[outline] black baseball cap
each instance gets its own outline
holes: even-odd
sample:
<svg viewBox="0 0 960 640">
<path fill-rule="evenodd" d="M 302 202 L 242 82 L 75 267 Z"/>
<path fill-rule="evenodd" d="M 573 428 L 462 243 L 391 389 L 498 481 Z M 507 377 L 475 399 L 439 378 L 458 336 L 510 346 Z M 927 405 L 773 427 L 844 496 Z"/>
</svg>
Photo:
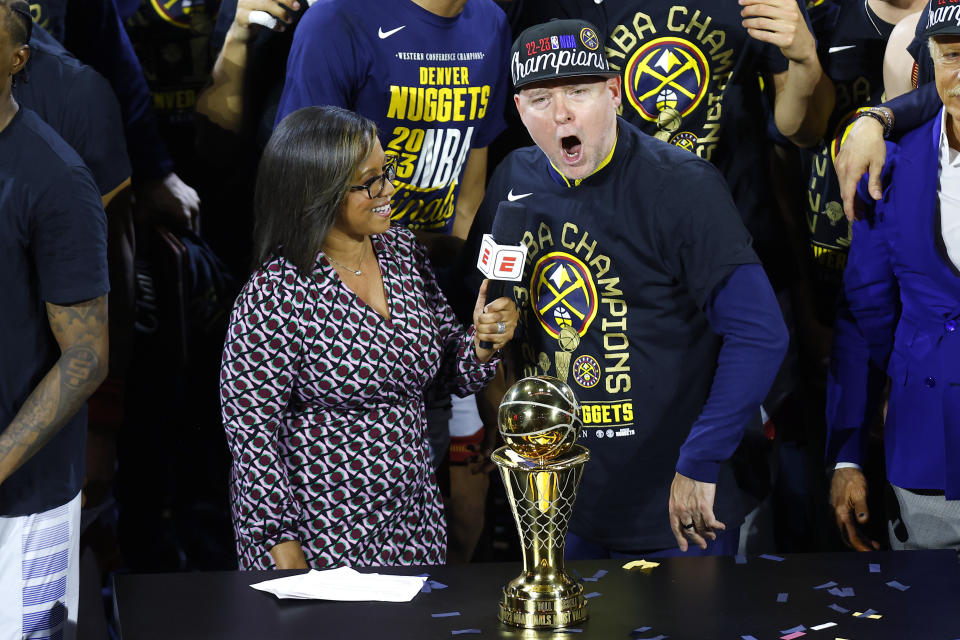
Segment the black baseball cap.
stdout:
<svg viewBox="0 0 960 640">
<path fill-rule="evenodd" d="M 941 35 L 960 35 L 960 0 L 931 0 L 926 25 L 921 35 L 925 38 Z"/>
<path fill-rule="evenodd" d="M 598 31 L 594 25 L 584 20 L 569 19 L 565 20 L 554 20 L 531 27 L 523 31 L 513 44 L 510 59 L 511 74 L 514 86 L 518 89 L 532 83 L 558 78 L 595 75 L 610 77 L 620 75 L 617 71 L 612 70 L 603 50 L 603 45 Z"/>
</svg>

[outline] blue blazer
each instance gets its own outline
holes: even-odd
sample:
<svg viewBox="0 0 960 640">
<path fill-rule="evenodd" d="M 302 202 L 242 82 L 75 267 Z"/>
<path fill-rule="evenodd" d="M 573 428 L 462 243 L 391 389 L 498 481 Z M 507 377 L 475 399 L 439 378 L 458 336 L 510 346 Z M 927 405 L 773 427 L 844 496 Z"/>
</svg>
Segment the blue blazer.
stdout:
<svg viewBox="0 0 960 640">
<path fill-rule="evenodd" d="M 902 488 L 944 490 L 948 499 L 960 499 L 960 274 L 946 255 L 941 235 L 938 190 L 941 115 L 905 135 L 897 145 L 888 143 L 886 163 L 883 172 L 883 198 L 875 203 L 866 193 L 866 179 L 861 182 L 857 197 L 865 210 L 864 219 L 855 223 L 835 332 L 827 398 L 828 460 L 861 463 L 866 441 L 865 417 L 879 398 L 876 376 L 871 376 L 871 365 L 884 369 L 892 382 L 884 433 L 887 479 Z"/>
</svg>

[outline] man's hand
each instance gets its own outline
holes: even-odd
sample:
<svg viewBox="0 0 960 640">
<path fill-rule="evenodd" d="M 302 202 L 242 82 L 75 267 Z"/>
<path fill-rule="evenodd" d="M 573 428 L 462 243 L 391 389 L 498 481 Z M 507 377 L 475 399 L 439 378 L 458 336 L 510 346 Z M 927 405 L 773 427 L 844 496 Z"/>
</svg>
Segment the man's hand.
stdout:
<svg viewBox="0 0 960 640">
<path fill-rule="evenodd" d="M 739 0 L 741 7 L 742 25 L 746 28 L 748 35 L 756 40 L 777 46 L 788 60 L 806 64 L 816 57 L 816 43 L 806 24 L 796 0 Z"/>
<path fill-rule="evenodd" d="M 854 468 L 842 468 L 834 470 L 831 485 L 831 503 L 835 511 L 835 515 L 844 543 L 848 546 L 858 551 L 869 551 L 879 549 L 880 545 L 863 534 L 861 527 L 867 523 L 869 518 L 869 513 L 866 500 L 867 496 L 867 483 L 861 470 Z"/>
<path fill-rule="evenodd" d="M 857 185 L 863 174 L 869 172 L 868 192 L 875 201 L 882 198 L 881 174 L 885 162 L 886 148 L 883 137 L 883 127 L 874 117 L 860 117 L 852 125 L 835 160 L 835 167 L 839 183 L 845 216 L 851 222 L 858 217 L 854 207 Z"/>
<path fill-rule="evenodd" d="M 199 218 L 200 199 L 196 191 L 182 181 L 176 173 L 172 172 L 163 178 L 139 181 L 135 186 L 135 212 L 141 220 L 168 225 L 175 229 L 191 228 L 196 231 Z"/>
<path fill-rule="evenodd" d="M 702 549 L 706 549 L 707 545 L 706 539 L 716 540 L 715 530 L 725 530 L 725 524 L 716 519 L 713 508 L 716 491 L 716 484 L 696 481 L 677 472 L 671 486 L 669 504 L 670 525 L 681 551 L 686 552 L 688 548 L 687 538 Z"/>
<path fill-rule="evenodd" d="M 239 41 L 246 42 L 249 38 L 251 29 L 250 16 L 250 11 L 260 11 L 265 12 L 277 19 L 277 24 L 273 27 L 274 31 L 283 32 L 292 21 L 294 16 L 299 10 L 301 5 L 295 0 L 283 4 L 277 0 L 238 0 L 235 17 L 230 29 L 230 35 Z"/>
</svg>

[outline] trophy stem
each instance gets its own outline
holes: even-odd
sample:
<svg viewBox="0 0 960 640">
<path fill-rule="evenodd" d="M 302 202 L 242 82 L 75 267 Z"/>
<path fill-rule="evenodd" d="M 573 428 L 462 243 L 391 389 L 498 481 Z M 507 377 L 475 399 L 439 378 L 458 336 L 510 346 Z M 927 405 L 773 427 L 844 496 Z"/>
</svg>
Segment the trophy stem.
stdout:
<svg viewBox="0 0 960 640">
<path fill-rule="evenodd" d="M 565 570 L 563 556 L 568 525 L 585 462 L 589 459 L 589 452 L 582 446 L 574 445 L 566 455 L 538 464 L 520 458 L 505 446 L 494 452 L 493 459 L 500 471 L 516 523 L 523 550 L 523 572 L 504 588 L 500 606 L 499 619 L 509 625 L 527 628 L 556 628 L 574 625 L 588 618 L 588 609 L 581 584 L 570 577 Z"/>
</svg>

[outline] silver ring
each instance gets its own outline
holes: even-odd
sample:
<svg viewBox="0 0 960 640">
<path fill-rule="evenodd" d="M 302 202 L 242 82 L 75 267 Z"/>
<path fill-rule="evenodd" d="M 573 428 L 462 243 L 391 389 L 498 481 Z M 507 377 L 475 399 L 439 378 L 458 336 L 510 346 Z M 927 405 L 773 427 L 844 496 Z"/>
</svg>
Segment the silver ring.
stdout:
<svg viewBox="0 0 960 640">
<path fill-rule="evenodd" d="M 506 324 L 504 321 L 501 321 L 497 322 L 497 333 L 500 334 L 504 334 L 506 330 Z"/>
</svg>

